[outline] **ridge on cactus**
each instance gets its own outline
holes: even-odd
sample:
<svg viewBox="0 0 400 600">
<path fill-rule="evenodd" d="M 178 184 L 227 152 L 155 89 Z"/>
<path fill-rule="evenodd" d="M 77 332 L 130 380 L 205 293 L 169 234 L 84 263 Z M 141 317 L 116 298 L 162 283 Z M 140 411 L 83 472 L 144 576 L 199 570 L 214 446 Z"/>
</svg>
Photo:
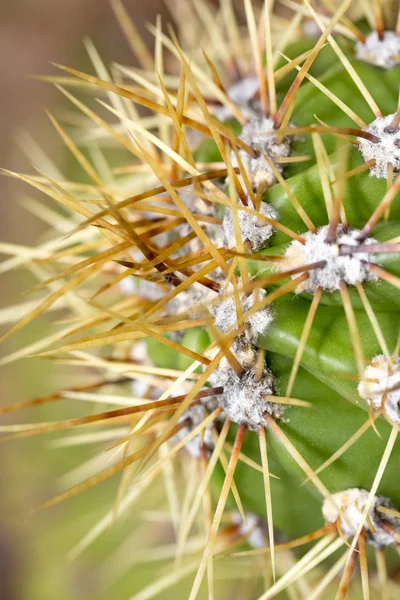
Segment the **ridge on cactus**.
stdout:
<svg viewBox="0 0 400 600">
<path fill-rule="evenodd" d="M 72 447 L 82 438 L 72 432 L 91 430 L 86 442 L 99 444 L 98 471 L 82 466 L 83 478 L 40 507 L 48 508 L 120 474 L 115 504 L 71 552 L 75 558 L 162 481 L 166 496 L 159 499 L 160 511 L 171 516 L 170 534 L 161 555 L 175 561 L 175 570 L 159 571 L 131 600 L 154 598 L 190 577 L 189 599 L 227 597 L 217 573 L 230 559 L 239 563 L 229 576 L 244 586 L 243 599 L 262 600 L 277 597 L 308 599 L 389 598 L 388 577 L 398 563 L 384 548 L 400 549 L 399 416 L 400 204 L 399 15 L 390 24 L 381 1 L 297 2 L 282 0 L 274 6 L 243 0 L 240 13 L 230 0 L 222 0 L 215 10 L 205 2 L 178 2 L 177 33 L 156 20 L 154 56 L 144 45 L 121 0 L 111 2 L 140 68 L 117 65 L 109 71 L 90 42 L 86 44 L 95 75 L 55 64 L 63 72 L 62 87 L 57 76 L 44 78 L 57 86 L 83 119 L 78 130 L 49 115 L 53 126 L 85 174 L 87 182 L 52 178 L 38 165 L 34 176 L 5 172 L 25 182 L 63 206 L 51 239 L 17 261 L 30 270 L 40 255 L 44 274 L 32 290 L 41 300 L 19 311 L 4 340 L 47 311 L 69 311 L 60 328 L 4 360 L 13 360 L 33 354 L 96 372 L 98 379 L 0 410 L 4 413 L 60 400 L 68 393 L 106 405 L 103 411 L 56 421 L 0 426 L 0 431 L 12 439 L 68 430 L 65 438 Z M 247 583 L 240 561 L 248 559 L 256 574 L 253 588 Z M 83 99 L 88 88 L 101 107 Z M 371 561 L 367 545 L 375 547 L 375 562 Z M 16 263 L 4 262 L 3 272 Z"/>
</svg>

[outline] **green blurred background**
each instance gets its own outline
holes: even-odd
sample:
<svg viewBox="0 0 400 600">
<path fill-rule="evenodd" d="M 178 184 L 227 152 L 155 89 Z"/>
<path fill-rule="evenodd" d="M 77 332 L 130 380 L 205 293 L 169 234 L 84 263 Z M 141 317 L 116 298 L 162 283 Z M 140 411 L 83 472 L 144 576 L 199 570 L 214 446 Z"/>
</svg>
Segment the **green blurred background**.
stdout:
<svg viewBox="0 0 400 600">
<path fill-rule="evenodd" d="M 137 572 L 109 590 L 102 585 L 101 566 L 127 531 L 134 533 L 136 524 L 124 531 L 125 523 L 106 534 L 102 542 L 75 562 L 67 561 L 67 553 L 110 504 L 113 488 L 104 486 L 82 498 L 48 511 L 33 513 L 31 509 L 60 491 L 59 476 L 76 466 L 94 450 L 51 449 L 48 438 L 36 438 L 25 442 L 18 441 L 0 444 L 0 600 L 77 600 L 84 598 L 129 598 L 137 583 Z M 63 170 L 69 159 L 59 139 L 43 111 L 44 106 L 56 115 L 65 105 L 61 94 L 50 85 L 29 78 L 30 74 L 45 74 L 54 72 L 49 60 L 84 69 L 91 68 L 82 43 L 83 35 L 89 35 L 107 63 L 115 60 L 133 65 L 133 60 L 107 0 L 14 0 L 0 2 L 0 167 L 28 173 L 31 169 L 23 150 L 30 138 L 35 139 Z M 71 370 L 63 368 L 61 372 L 41 359 L 26 359 L 0 368 L 0 402 L 4 404 L 25 400 L 70 385 Z M 0 239 L 4 242 L 32 245 L 45 234 L 46 226 L 26 210 L 19 200 L 34 197 L 32 190 L 6 177 L 0 177 Z M 16 271 L 0 279 L 0 308 L 25 301 L 21 294 L 33 281 L 27 271 Z M 125 4 L 145 38 L 151 43 L 151 36 L 145 31 L 144 22 L 153 21 L 157 12 L 165 12 L 161 0 L 128 0 Z M 11 339 L 0 350 L 1 357 L 36 339 L 40 328 L 46 323 L 42 320 Z M 13 417 L 15 421 L 54 419 L 52 408 L 30 414 L 25 411 Z M 133 553 L 138 542 L 133 540 L 130 547 Z M 151 499 L 146 499 L 147 508 L 151 508 Z M 3 424 L 14 420 L 2 418 Z"/>
</svg>

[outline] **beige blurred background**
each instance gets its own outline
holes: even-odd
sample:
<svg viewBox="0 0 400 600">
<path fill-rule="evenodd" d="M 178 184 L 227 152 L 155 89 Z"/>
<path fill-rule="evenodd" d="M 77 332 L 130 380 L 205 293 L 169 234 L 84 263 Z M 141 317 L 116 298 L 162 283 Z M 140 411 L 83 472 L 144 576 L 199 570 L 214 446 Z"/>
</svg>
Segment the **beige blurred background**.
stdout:
<svg viewBox="0 0 400 600">
<path fill-rule="evenodd" d="M 0 167 L 21 172 L 30 172 L 29 164 L 21 148 L 24 132 L 39 142 L 61 168 L 66 158 L 58 138 L 43 111 L 44 106 L 54 114 L 64 105 L 60 93 L 50 85 L 29 78 L 30 74 L 45 74 L 54 72 L 50 60 L 84 69 L 90 67 L 81 42 L 84 35 L 91 37 L 106 63 L 115 60 L 132 64 L 132 58 L 107 0 L 1 0 L 0 5 Z M 56 493 L 55 478 L 67 469 L 62 452 L 50 453 L 45 443 L 37 439 L 27 442 L 18 441 L 0 444 L 0 600 L 75 600 L 101 597 L 95 569 L 96 557 L 90 555 L 76 564 L 68 564 L 66 555 L 71 546 L 92 523 L 96 514 L 84 509 L 81 523 L 74 508 L 66 505 L 55 510 L 34 514 L 31 509 Z M 20 198 L 34 195 L 23 185 L 9 178 L 0 176 L 0 240 L 30 246 L 44 233 L 44 224 L 21 207 Z M 55 380 L 56 372 L 42 361 L 28 359 L 0 369 L 0 403 L 5 404 L 23 400 L 60 388 L 60 382 Z M 31 283 L 24 272 L 16 272 L 0 278 L 0 308 L 24 300 L 20 292 Z M 155 14 L 163 9 L 161 0 L 126 0 L 125 4 L 145 38 L 151 41 L 144 28 L 145 21 L 154 21 Z M 3 355 L 33 340 L 37 331 L 33 325 L 0 348 Z M 23 418 L 42 419 L 25 412 Z"/>
</svg>

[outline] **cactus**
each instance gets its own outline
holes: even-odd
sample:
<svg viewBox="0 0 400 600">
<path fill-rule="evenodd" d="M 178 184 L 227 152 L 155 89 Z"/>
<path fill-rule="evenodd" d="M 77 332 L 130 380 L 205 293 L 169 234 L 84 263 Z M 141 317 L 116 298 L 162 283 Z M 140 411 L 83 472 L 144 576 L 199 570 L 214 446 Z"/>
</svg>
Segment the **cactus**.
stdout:
<svg viewBox="0 0 400 600">
<path fill-rule="evenodd" d="M 397 598 L 396 559 L 390 548 L 400 549 L 399 445 L 396 441 L 400 420 L 399 294 L 400 206 L 399 20 L 382 2 L 283 2 L 276 14 L 244 0 L 245 26 L 239 25 L 231 1 L 222 1 L 217 14 L 204 2 L 178 2 L 180 38 L 165 34 L 159 19 L 155 28 L 155 60 L 141 41 L 120 0 L 113 0 L 113 6 L 142 69 L 116 66 L 112 78 L 92 45 L 87 45 L 96 76 L 58 65 L 63 74 L 61 91 L 88 122 L 80 131 L 69 131 L 50 114 L 53 125 L 85 173 L 85 182 L 57 181 L 41 171 L 35 177 L 11 173 L 60 203 L 68 215 L 52 219 L 62 224 L 53 241 L 41 244 L 37 256 L 45 256 L 46 274 L 34 289 L 42 291 L 42 300 L 4 335 L 4 339 L 56 304 L 74 311 L 63 331 L 39 339 L 33 350 L 45 357 L 68 357 L 70 363 L 98 370 L 100 379 L 73 389 L 78 397 L 91 390 L 98 402 L 117 402 L 117 409 L 43 424 L 3 425 L 0 430 L 16 437 L 96 426 L 92 441 L 114 438 L 113 464 L 103 452 L 100 471 L 45 504 L 48 508 L 122 472 L 115 505 L 76 548 L 80 553 L 164 474 L 175 539 L 176 566 L 172 574 L 162 575 L 133 598 L 165 597 L 172 585 L 191 576 L 188 599 L 233 597 L 220 586 L 215 597 L 213 571 L 226 560 L 236 561 L 231 577 L 245 583 L 241 598 Z M 96 93 L 111 118 L 77 98 L 67 87 L 77 84 Z M 254 575 L 254 590 L 245 580 L 243 560 Z M 62 393 L 24 403 L 29 406 L 58 399 Z M 29 265 L 35 253 L 19 260 Z"/>
</svg>

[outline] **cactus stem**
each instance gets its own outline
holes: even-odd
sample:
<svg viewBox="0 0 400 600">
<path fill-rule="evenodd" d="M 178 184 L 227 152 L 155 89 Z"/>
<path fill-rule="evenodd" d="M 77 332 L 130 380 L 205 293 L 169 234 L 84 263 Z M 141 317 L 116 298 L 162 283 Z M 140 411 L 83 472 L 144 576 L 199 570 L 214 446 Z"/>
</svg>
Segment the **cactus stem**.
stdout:
<svg viewBox="0 0 400 600">
<path fill-rule="evenodd" d="M 368 418 L 362 426 L 328 459 L 315 470 L 315 474 L 319 474 L 327 468 L 342 456 L 348 449 L 352 447 L 371 426 L 370 418 Z M 382 413 L 380 409 L 374 413 L 373 418 L 374 422 Z M 308 476 L 302 483 L 302 485 L 306 484 L 309 480 Z"/>
<path fill-rule="evenodd" d="M 265 417 L 269 428 L 274 435 L 303 471 L 321 494 L 324 498 L 330 498 L 330 493 L 328 490 L 291 442 L 273 418 L 273 417 L 266 412 Z"/>
<path fill-rule="evenodd" d="M 283 188 L 288 196 L 289 199 L 296 211 L 307 227 L 311 231 L 315 232 L 316 228 L 312 221 L 305 210 L 298 201 L 296 197 L 291 189 L 279 171 L 275 166 L 274 161 L 268 155 L 264 153 L 264 158 L 268 163 L 277 180 Z"/>
</svg>

